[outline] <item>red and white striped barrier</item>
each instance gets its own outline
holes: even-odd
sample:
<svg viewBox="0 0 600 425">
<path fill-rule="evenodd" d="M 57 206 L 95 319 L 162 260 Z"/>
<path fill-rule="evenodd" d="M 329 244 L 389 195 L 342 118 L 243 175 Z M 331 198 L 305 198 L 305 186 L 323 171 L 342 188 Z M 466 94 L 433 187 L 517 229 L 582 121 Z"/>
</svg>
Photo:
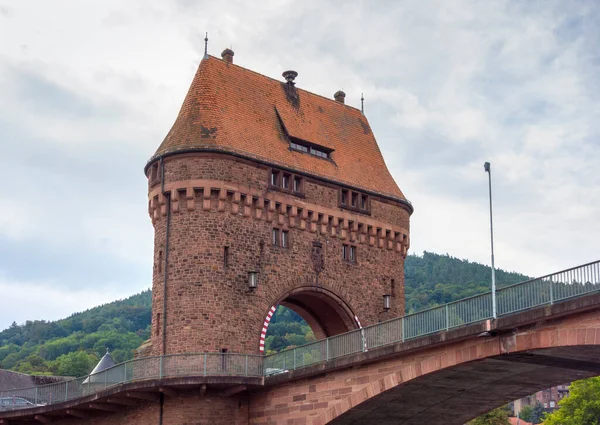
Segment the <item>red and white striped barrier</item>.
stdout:
<svg viewBox="0 0 600 425">
<path fill-rule="evenodd" d="M 365 336 L 364 331 L 360 322 L 360 321 L 356 315 L 355 314 L 355 318 L 357 325 L 358 323 L 359 328 L 361 331 L 361 335 L 363 342 L 363 350 L 366 351 L 367 351 L 367 344 Z"/>
<path fill-rule="evenodd" d="M 273 315 L 275 312 L 277 308 L 277 306 L 272 306 L 265 319 L 263 326 L 262 333 L 261 331 L 260 344 L 259 349 L 261 353 L 264 353 L 265 347 L 265 340 L 268 327 Z"/>
</svg>

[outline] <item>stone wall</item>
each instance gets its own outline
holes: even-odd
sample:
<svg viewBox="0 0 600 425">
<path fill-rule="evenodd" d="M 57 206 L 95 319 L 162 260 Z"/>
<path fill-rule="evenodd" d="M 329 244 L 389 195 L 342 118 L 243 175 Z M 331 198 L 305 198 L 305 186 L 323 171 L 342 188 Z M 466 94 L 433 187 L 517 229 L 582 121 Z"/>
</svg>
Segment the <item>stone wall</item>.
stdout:
<svg viewBox="0 0 600 425">
<path fill-rule="evenodd" d="M 311 293 L 317 284 L 310 257 L 313 241 L 319 241 L 323 245 L 325 268 L 319 276 L 318 289 L 331 305 L 344 304 L 347 330 L 357 327 L 354 315 L 364 326 L 404 314 L 404 258 L 409 247 L 408 210 L 399 203 L 370 195 L 371 215 L 338 208 L 338 190 L 332 184 L 304 178 L 304 195 L 298 196 L 269 188 L 270 167 L 225 155 L 187 154 L 165 158 L 165 190 L 171 197 L 161 194 L 159 166 L 154 172 L 150 169 L 149 210 L 155 229 L 153 293 L 152 353 L 162 353 L 163 292 L 167 207 L 171 207 L 167 304 L 167 353 L 214 351 L 226 349 L 230 352 L 257 353 L 264 320 L 271 306 L 283 302 L 286 294 L 299 289 Z M 284 248 L 271 245 L 272 228 L 288 231 L 290 247 Z M 342 244 L 356 246 L 357 260 L 354 264 L 342 259 Z M 248 291 L 248 271 L 258 271 L 258 290 Z M 388 313 L 383 311 L 382 294 L 393 294 L 392 307 Z M 227 268 L 224 263 L 224 246 L 229 250 Z"/>
<path fill-rule="evenodd" d="M 167 425 L 248 425 L 248 404 L 246 395 L 228 397 L 206 396 L 201 396 L 190 393 L 184 393 L 174 397 L 165 396 L 163 407 L 163 417 L 162 424 Z M 160 406 L 158 401 L 140 401 L 140 405 L 128 407 L 123 406 L 123 410 L 115 413 L 103 412 L 97 412 L 91 414 L 89 419 L 75 418 L 56 420 L 51 423 L 58 425 L 112 425 L 117 424 L 138 425 L 159 424 Z"/>
</svg>

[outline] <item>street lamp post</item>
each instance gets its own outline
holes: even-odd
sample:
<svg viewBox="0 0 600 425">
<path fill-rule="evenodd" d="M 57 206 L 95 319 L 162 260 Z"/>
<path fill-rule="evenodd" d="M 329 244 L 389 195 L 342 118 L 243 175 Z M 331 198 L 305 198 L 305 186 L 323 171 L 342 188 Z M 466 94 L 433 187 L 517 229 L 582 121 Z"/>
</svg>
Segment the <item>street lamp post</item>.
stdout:
<svg viewBox="0 0 600 425">
<path fill-rule="evenodd" d="M 497 315 L 496 304 L 496 287 L 495 278 L 494 255 L 493 230 L 492 205 L 492 197 L 491 174 L 491 166 L 490 162 L 485 162 L 484 165 L 485 172 L 487 172 L 489 177 L 489 192 L 490 214 L 490 221 L 491 243 L 491 260 L 492 282 L 492 305 L 493 319 L 496 319 Z"/>
</svg>

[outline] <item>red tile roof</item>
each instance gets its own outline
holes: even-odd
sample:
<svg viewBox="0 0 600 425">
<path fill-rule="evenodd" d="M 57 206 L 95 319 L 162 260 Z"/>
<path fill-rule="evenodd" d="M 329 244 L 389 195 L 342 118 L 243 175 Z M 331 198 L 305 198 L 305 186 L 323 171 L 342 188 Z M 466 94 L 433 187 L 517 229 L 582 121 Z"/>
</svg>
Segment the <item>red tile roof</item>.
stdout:
<svg viewBox="0 0 600 425">
<path fill-rule="evenodd" d="M 201 61 L 176 121 L 149 163 L 161 155 L 186 150 L 213 150 L 230 152 L 301 172 L 398 199 L 406 200 L 388 170 L 367 120 L 360 110 L 324 97 L 309 92 L 214 57 L 209 56 Z M 298 139 L 333 150 L 331 161 L 289 149 L 289 137 Z"/>
<path fill-rule="evenodd" d="M 531 422 L 527 422 L 522 419 L 519 419 L 515 417 L 509 417 L 509 421 L 511 424 L 512 425 L 532 425 L 532 423 Z"/>
</svg>

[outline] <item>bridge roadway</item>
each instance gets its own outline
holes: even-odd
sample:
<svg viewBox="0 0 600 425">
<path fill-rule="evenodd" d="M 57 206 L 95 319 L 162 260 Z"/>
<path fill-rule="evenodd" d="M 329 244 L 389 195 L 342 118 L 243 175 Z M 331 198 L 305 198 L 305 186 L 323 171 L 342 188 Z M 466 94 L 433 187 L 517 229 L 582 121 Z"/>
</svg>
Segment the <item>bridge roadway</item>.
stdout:
<svg viewBox="0 0 600 425">
<path fill-rule="evenodd" d="M 598 261 L 591 275 L 581 280 L 588 293 L 554 302 L 550 293 L 550 303 L 536 302 L 538 306 L 525 309 L 492 320 L 488 319 L 451 327 L 447 305 L 419 315 L 427 331 L 430 323 L 443 330 L 407 339 L 411 321 L 401 320 L 401 336 L 396 335 L 397 323 L 388 322 L 316 343 L 307 348 L 297 347 L 290 362 L 290 351 L 271 357 L 240 355 L 198 354 L 136 360 L 119 365 L 101 376 L 84 377 L 62 387 L 53 387 L 50 395 L 34 388 L 36 401 L 52 403 L 32 408 L 0 412 L 0 424 L 79 423 L 64 418 L 94 419 L 94 423 L 110 423 L 115 412 L 125 415 L 153 409 L 163 400 L 179 400 L 182 404 L 212 402 L 220 398 L 237 397 L 247 413 L 247 423 L 256 425 L 289 424 L 451 424 L 462 424 L 480 414 L 515 399 L 547 387 L 600 374 L 600 293 L 595 290 L 598 279 Z M 2 396 L 34 395 L 21 389 L 4 392 Z M 438 310 L 445 313 L 445 323 L 428 320 L 439 317 Z M 391 336 L 396 342 L 386 343 Z"/>
</svg>

